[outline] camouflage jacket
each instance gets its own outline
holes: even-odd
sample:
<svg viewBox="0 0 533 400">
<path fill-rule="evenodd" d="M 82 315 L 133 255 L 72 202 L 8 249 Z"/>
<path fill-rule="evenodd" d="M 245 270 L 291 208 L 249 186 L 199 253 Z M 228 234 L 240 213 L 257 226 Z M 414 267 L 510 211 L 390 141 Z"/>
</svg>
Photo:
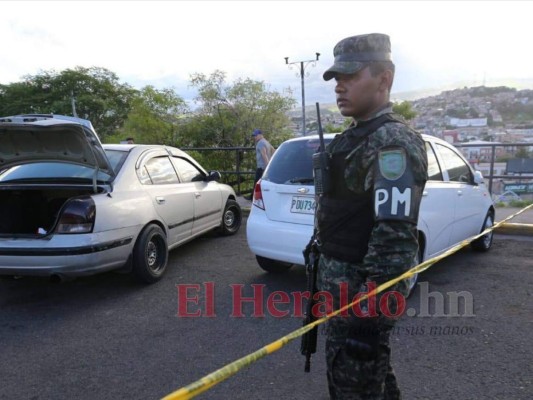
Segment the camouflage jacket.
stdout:
<svg viewBox="0 0 533 400">
<path fill-rule="evenodd" d="M 427 155 L 424 142 L 420 134 L 402 123 L 390 122 L 383 125 L 354 148 L 347 157 L 347 162 L 344 177 L 348 188 L 356 194 L 365 192 L 374 191 L 374 182 L 376 163 L 376 159 L 381 149 L 391 146 L 403 148 L 410 162 L 415 184 L 421 192 L 427 179 Z M 374 224 L 369 240 L 367 253 L 362 263 L 357 265 L 357 269 L 370 275 L 375 276 L 399 275 L 414 265 L 414 261 L 418 250 L 417 228 L 415 224 L 404 221 L 377 220 Z M 329 152 L 346 150 L 349 142 L 343 138 L 349 136 L 355 125 L 353 124 L 326 148 Z M 392 105 L 390 102 L 386 108 L 371 116 L 371 120 L 385 113 L 392 113 Z"/>
</svg>

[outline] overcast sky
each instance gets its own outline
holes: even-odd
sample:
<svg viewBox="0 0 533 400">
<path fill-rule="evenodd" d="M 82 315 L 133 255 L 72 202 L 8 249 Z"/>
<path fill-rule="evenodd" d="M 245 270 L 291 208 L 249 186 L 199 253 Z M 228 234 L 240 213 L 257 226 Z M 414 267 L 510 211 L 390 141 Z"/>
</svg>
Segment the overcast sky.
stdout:
<svg viewBox="0 0 533 400">
<path fill-rule="evenodd" d="M 297 101 L 301 99 L 299 64 L 291 71 L 283 58 L 288 56 L 290 62 L 314 59 L 316 51 L 322 54 L 316 65 L 307 65 L 305 79 L 306 103 L 334 102 L 333 83 L 322 81 L 322 74 L 333 62 L 333 46 L 344 37 L 371 32 L 387 33 L 391 36 L 393 59 L 398 68 L 392 93 L 430 89 L 451 85 L 474 86 L 501 80 L 520 82 L 533 78 L 533 53 L 531 49 L 533 2 L 526 1 L 202 1 L 0 1 L 1 22 L 0 27 L 0 83 L 7 84 L 21 80 L 22 76 L 52 70 L 60 71 L 67 68 L 96 66 L 105 68 L 117 74 L 121 81 L 137 88 L 147 85 L 163 88 L 173 87 L 186 100 L 195 94 L 188 86 L 190 74 L 198 72 L 209 74 L 218 69 L 227 72 L 228 82 L 247 77 L 265 82 L 269 88 L 280 91 L 291 86 Z"/>
</svg>

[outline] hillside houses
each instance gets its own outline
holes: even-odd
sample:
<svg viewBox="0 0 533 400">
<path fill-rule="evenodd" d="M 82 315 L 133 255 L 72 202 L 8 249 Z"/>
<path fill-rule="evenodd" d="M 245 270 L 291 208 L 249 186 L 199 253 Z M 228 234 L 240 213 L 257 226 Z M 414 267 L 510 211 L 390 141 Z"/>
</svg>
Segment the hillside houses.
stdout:
<svg viewBox="0 0 533 400">
<path fill-rule="evenodd" d="M 502 87 L 497 88 L 475 87 L 442 92 L 441 94 L 412 101 L 411 105 L 417 115 L 409 123 L 418 131 L 441 138 L 457 147 L 474 168 L 482 172 L 485 177 L 491 175 L 491 161 L 496 161 L 492 168 L 492 175 L 496 177 L 491 182 L 492 193 L 502 193 L 514 180 L 504 180 L 497 177 L 509 174 L 506 161 L 530 156 L 533 160 L 533 90 L 520 90 Z M 335 105 L 321 105 L 322 127 L 329 125 L 341 131 L 346 119 L 337 111 Z M 307 134 L 317 134 L 316 108 L 307 106 L 306 111 Z M 300 109 L 291 113 L 294 135 L 301 135 L 302 118 Z M 531 146 L 517 145 L 531 142 Z"/>
<path fill-rule="evenodd" d="M 436 96 L 431 96 L 410 102 L 417 116 L 409 122 L 420 132 L 441 138 L 453 144 L 464 143 L 497 143 L 506 144 L 531 142 L 532 146 L 525 149 L 533 153 L 533 90 L 520 90 L 504 87 L 486 87 L 482 86 L 445 91 Z M 322 123 L 323 127 L 330 125 L 341 129 L 346 119 L 337 111 L 335 105 L 322 105 L 321 110 Z M 306 111 L 306 130 L 308 134 L 315 132 L 317 127 L 316 112 L 314 106 L 307 106 Z M 296 136 L 302 135 L 302 120 L 301 109 L 296 108 L 290 115 L 292 123 L 291 128 Z M 467 158 L 483 159 L 487 158 L 486 150 L 472 148 L 466 152 Z M 512 157 L 519 149 L 515 147 L 498 148 L 496 157 Z"/>
<path fill-rule="evenodd" d="M 533 151 L 533 91 L 527 90 L 518 91 L 510 88 L 497 88 L 475 87 L 443 92 L 439 95 L 413 101 L 413 107 L 418 115 L 411 121 L 415 128 L 424 133 L 439 137 L 453 144 L 465 143 L 481 145 L 478 147 L 464 147 L 463 151 L 468 159 L 472 161 L 490 159 L 491 148 L 481 147 L 482 144 L 493 144 L 497 143 L 506 144 L 531 142 L 532 146 L 525 151 Z M 519 149 L 515 146 L 505 147 L 496 147 L 496 158 L 507 157 L 513 157 Z"/>
</svg>

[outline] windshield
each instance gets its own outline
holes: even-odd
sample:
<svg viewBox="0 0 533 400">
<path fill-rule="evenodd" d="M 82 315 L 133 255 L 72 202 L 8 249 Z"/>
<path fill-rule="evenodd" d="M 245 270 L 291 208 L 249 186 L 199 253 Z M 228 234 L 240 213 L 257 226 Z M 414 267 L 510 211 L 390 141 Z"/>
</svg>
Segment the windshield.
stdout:
<svg viewBox="0 0 533 400">
<path fill-rule="evenodd" d="M 264 180 L 280 184 L 313 184 L 312 154 L 318 152 L 320 144 L 319 139 L 315 138 L 309 138 L 311 139 L 286 142 L 281 145 L 277 150 L 272 160 L 269 164 L 262 178 Z M 329 143 L 332 139 L 325 139 L 325 144 Z"/>
<path fill-rule="evenodd" d="M 58 179 L 62 181 L 66 181 L 93 180 L 94 172 L 93 168 L 73 164 L 57 162 L 40 162 L 36 163 L 32 163 L 15 166 L 0 171 L 0 182 L 38 180 Z M 111 177 L 107 173 L 99 172 L 97 176 L 97 180 L 102 181 L 109 181 Z"/>
</svg>

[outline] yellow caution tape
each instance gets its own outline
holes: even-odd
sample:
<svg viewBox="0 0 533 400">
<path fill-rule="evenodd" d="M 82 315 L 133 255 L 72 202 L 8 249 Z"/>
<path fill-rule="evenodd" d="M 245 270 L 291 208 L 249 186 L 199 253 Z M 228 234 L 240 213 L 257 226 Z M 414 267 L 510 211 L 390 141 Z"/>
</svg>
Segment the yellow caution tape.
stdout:
<svg viewBox="0 0 533 400">
<path fill-rule="evenodd" d="M 392 286 L 400 281 L 427 270 L 431 266 L 441 260 L 458 251 L 473 241 L 496 229 L 514 217 L 533 207 L 533 203 L 514 214 L 486 229 L 479 234 L 463 241 L 449 249 L 440 255 L 421 263 L 407 271 L 401 275 L 382 284 L 368 293 L 362 296 L 353 302 L 313 322 L 298 329 L 263 347 L 258 350 L 239 359 L 168 395 L 161 400 L 182 400 L 191 399 L 204 392 L 235 374 L 240 370 L 260 359 L 279 350 L 287 344 L 319 325 L 336 316 L 342 312 Z"/>
</svg>

